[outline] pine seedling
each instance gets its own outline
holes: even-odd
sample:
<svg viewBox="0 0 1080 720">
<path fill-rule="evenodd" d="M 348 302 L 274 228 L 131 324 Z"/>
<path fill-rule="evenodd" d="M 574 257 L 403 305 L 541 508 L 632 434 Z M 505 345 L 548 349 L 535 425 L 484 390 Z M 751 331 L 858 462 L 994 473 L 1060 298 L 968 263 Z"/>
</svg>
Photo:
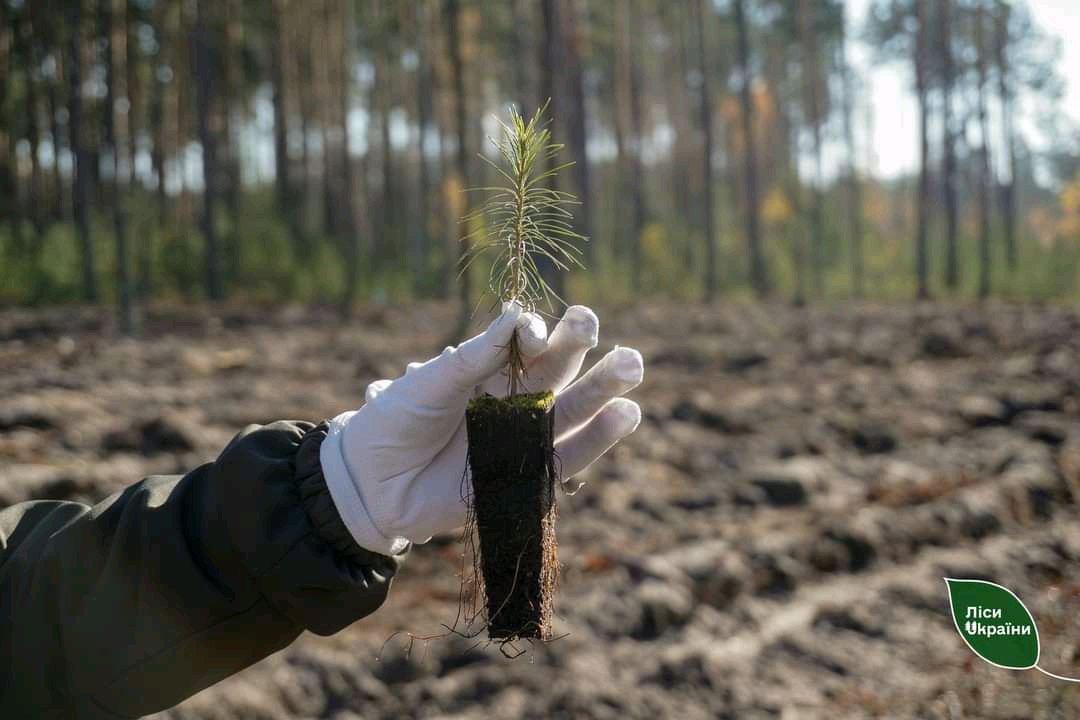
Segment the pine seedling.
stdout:
<svg viewBox="0 0 1080 720">
<path fill-rule="evenodd" d="M 528 121 L 512 107 L 509 123 L 498 120 L 502 136 L 490 139 L 498 151 L 498 161 L 481 155 L 482 159 L 494 168 L 502 182 L 498 185 L 474 189 L 488 194 L 483 203 L 463 219 L 473 230 L 466 236 L 471 247 L 462 260 L 462 274 L 480 257 L 491 257 L 488 292 L 500 302 L 517 302 L 526 311 L 555 313 L 557 304 L 566 304 L 545 279 L 538 261 L 543 257 L 561 272 L 575 267 L 582 268 L 580 243 L 587 239 L 574 230 L 571 207 L 580 203 L 573 194 L 548 187 L 549 181 L 574 162 L 555 163 L 564 145 L 552 142 L 550 131 L 543 117 L 549 103 L 545 103 Z M 525 372 L 516 332 L 511 341 L 508 368 L 510 395 L 516 395 Z"/>
<path fill-rule="evenodd" d="M 550 390 L 518 393 L 524 384 L 525 366 L 516 332 L 508 345 L 508 398 L 480 395 L 469 402 L 466 415 L 472 488 L 468 537 L 476 530 L 474 571 L 484 602 L 489 637 L 507 643 L 520 638 L 550 639 L 552 634 L 553 598 L 558 579 L 555 488 L 560 470 L 554 452 L 554 395 Z M 573 229 L 570 207 L 578 203 L 574 195 L 548 187 L 553 178 L 572 163 L 556 163 L 562 145 L 554 143 L 543 119 L 546 104 L 528 120 L 513 110 L 508 124 L 500 121 L 501 139 L 492 141 L 498 150 L 498 160 L 483 158 L 495 168 L 500 184 L 478 189 L 488 196 L 479 208 L 463 220 L 476 230 L 466 236 L 473 243 L 463 262 L 463 273 L 480 257 L 491 257 L 488 287 L 496 301 L 519 303 L 525 311 L 543 312 L 543 305 L 553 314 L 557 304 L 565 304 L 541 273 L 541 263 L 548 262 L 559 272 L 582 266 L 577 243 L 585 239 Z"/>
</svg>

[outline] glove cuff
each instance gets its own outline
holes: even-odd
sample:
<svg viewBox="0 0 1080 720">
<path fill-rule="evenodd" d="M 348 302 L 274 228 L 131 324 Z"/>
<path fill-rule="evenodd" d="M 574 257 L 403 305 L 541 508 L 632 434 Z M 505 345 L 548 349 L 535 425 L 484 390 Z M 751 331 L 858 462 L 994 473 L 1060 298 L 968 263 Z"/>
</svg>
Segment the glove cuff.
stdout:
<svg viewBox="0 0 1080 720">
<path fill-rule="evenodd" d="M 320 460 L 326 484 L 334 504 L 344 524 L 359 547 L 386 555 L 397 555 L 410 543 L 406 537 L 388 537 L 382 533 L 372 518 L 362 493 L 354 481 L 343 452 L 342 442 L 343 432 L 349 419 L 354 415 L 354 410 L 338 415 L 330 421 L 327 435 L 320 448 Z"/>
</svg>

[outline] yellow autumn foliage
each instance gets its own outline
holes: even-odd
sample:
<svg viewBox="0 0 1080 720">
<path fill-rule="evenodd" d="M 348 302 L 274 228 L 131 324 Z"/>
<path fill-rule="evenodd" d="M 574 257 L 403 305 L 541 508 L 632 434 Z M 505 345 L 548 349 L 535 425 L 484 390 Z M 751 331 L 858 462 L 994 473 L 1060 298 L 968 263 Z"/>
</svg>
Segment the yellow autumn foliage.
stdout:
<svg viewBox="0 0 1080 720">
<path fill-rule="evenodd" d="M 753 130 L 754 138 L 759 148 L 763 148 L 775 125 L 777 118 L 776 102 L 765 83 L 754 83 L 751 89 L 751 101 L 753 105 Z M 724 120 L 730 135 L 730 145 L 741 154 L 745 145 L 741 122 L 741 104 L 736 96 L 726 96 L 720 103 L 720 113 Z"/>
<path fill-rule="evenodd" d="M 447 209 L 450 216 L 456 218 L 460 217 L 465 214 L 466 208 L 466 199 L 464 187 L 459 176 L 455 173 L 451 172 L 446 175 L 442 184 L 442 188 L 447 205 Z"/>
<path fill-rule="evenodd" d="M 787 195 L 781 187 L 775 185 L 768 192 L 762 204 L 762 218 L 766 225 L 777 226 L 783 225 L 790 221 L 795 214 Z"/>
<path fill-rule="evenodd" d="M 1073 179 L 1066 183 L 1059 194 L 1059 204 L 1061 211 L 1061 217 L 1057 224 L 1057 235 L 1062 236 L 1070 236 L 1074 237 L 1080 234 L 1080 172 Z"/>
<path fill-rule="evenodd" d="M 673 246 L 667 226 L 660 223 L 649 223 L 641 231 L 642 265 L 643 269 L 642 280 L 644 287 L 635 290 L 652 291 L 668 287 L 670 282 L 677 286 L 685 286 L 689 280 L 686 276 L 686 269 Z"/>
</svg>

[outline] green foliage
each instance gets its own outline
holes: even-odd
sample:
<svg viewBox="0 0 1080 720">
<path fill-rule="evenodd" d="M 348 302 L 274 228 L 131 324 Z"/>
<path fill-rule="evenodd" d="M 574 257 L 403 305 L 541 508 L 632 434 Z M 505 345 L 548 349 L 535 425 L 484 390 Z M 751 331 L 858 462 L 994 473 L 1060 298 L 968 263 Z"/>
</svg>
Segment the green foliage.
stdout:
<svg viewBox="0 0 1080 720">
<path fill-rule="evenodd" d="M 242 302 L 336 302 L 345 283 L 338 241 L 315 229 L 307 229 L 298 244 L 273 209 L 273 189 L 264 186 L 246 192 L 237 221 L 231 222 L 224 207 L 219 217 L 226 283 L 230 297 Z M 612 304 L 648 297 L 690 302 L 701 295 L 702 230 L 669 207 L 644 226 L 639 238 L 620 237 L 619 205 L 597 203 L 593 268 L 570 275 L 567 291 L 578 302 Z M 30 222 L 24 222 L 13 236 L 11 223 L 0 224 L 0 306 L 76 303 L 82 301 L 79 241 L 71 223 L 48 223 L 40 242 Z M 142 292 L 142 256 L 148 253 L 152 301 L 189 302 L 204 299 L 204 242 L 191 217 L 185 217 L 180 202 L 170 223 L 162 225 L 152 193 L 133 192 L 129 206 L 135 288 Z M 1002 229 L 995 214 L 992 228 L 992 296 L 1013 300 L 1076 301 L 1080 292 L 1080 235 L 1061 232 L 1054 242 L 1040 241 L 1022 229 L 1018 239 L 1019 256 L 1016 269 L 1007 267 Z M 865 284 L 869 298 L 906 301 L 914 295 L 914 258 L 911 228 L 905 223 L 867 222 L 864 243 Z M 825 197 L 824 296 L 809 295 L 809 301 L 846 299 L 852 296 L 850 245 L 844 221 L 844 192 L 833 188 Z M 721 196 L 717 200 L 720 284 L 727 299 L 750 297 L 743 231 L 738 210 Z M 971 300 L 977 298 L 978 246 L 969 217 L 959 236 L 961 284 L 953 294 L 942 283 L 944 255 L 940 224 L 932 225 L 931 290 L 933 298 Z M 777 298 L 793 298 L 796 278 L 791 247 L 794 239 L 808 240 L 809 226 L 805 217 L 797 216 L 785 227 L 770 228 L 765 235 L 765 252 L 774 272 Z M 378 267 L 362 259 L 360 298 L 373 303 L 406 302 L 416 297 L 408 268 L 386 263 Z M 91 229 L 95 247 L 95 267 L 103 303 L 115 302 L 115 247 L 110 216 L 101 210 L 93 215 Z M 643 271 L 640 286 L 631 287 L 631 256 L 625 249 L 632 241 L 641 242 Z M 467 229 L 478 235 L 491 227 L 485 214 L 474 214 Z M 442 256 L 433 253 L 425 272 L 431 279 L 440 278 Z M 472 269 L 487 275 L 498 253 L 489 251 Z M 601 165 L 600 179 L 610 181 L 610 168 Z"/>
<path fill-rule="evenodd" d="M 650 272 L 642 278 L 643 286 L 640 290 L 643 294 L 666 293 L 682 300 L 689 300 L 700 294 L 699 283 L 694 270 L 697 266 L 685 263 L 681 255 L 685 254 L 685 247 L 680 247 L 674 240 L 677 234 L 686 237 L 690 234 L 677 226 L 673 227 L 659 223 L 649 223 L 642 228 L 641 237 L 637 240 L 641 243 L 642 261 L 645 267 L 650 268 Z M 670 288 L 672 281 L 675 281 L 675 289 Z M 703 242 L 702 238 L 697 238 L 699 243 Z"/>
<path fill-rule="evenodd" d="M 293 245 L 288 228 L 273 211 L 272 188 L 257 188 L 246 194 L 236 223 L 226 222 L 228 213 L 223 207 L 218 219 L 227 290 L 231 299 L 256 302 L 294 300 L 308 302 L 333 303 L 340 297 L 344 283 L 344 270 L 338 245 L 326 234 L 314 231 L 306 233 L 300 246 Z M 155 301 L 190 302 L 204 300 L 204 241 L 193 219 L 178 208 L 168 224 L 161 224 L 151 193 L 132 192 L 130 204 L 131 262 L 137 291 L 145 278 Z M 0 305 L 41 305 L 82 302 L 80 243 L 72 223 L 51 223 L 39 243 L 29 222 L 24 222 L 14 237 L 9 223 L 0 225 Z M 92 214 L 91 231 L 95 253 L 94 264 L 103 302 L 115 302 L 115 244 L 110 216 L 103 211 Z M 383 300 L 408 300 L 409 277 L 399 268 L 385 268 L 378 273 L 368 272 L 363 275 L 371 298 L 375 299 L 374 286 L 387 287 Z M 148 254 L 149 278 L 141 277 L 142 254 Z"/>
<path fill-rule="evenodd" d="M 560 270 L 567 271 L 572 267 L 583 268 L 577 243 L 586 239 L 572 228 L 573 214 L 568 208 L 578 203 L 574 195 L 545 186 L 559 173 L 574 163 L 555 164 L 555 159 L 564 146 L 553 142 L 543 117 L 546 103 L 528 121 L 513 108 L 509 124 L 499 121 L 502 132 L 500 140 L 491 139 L 499 152 L 500 163 L 480 155 L 497 173 L 502 185 L 477 188 L 488 195 L 483 204 L 463 219 L 467 226 L 466 240 L 470 242 L 469 251 L 463 259 L 463 273 L 480 257 L 493 254 L 488 277 L 488 290 L 501 301 L 518 303 L 527 311 L 537 310 L 542 303 L 554 310 L 553 298 L 565 304 L 543 276 L 537 259 L 544 258 Z"/>
</svg>

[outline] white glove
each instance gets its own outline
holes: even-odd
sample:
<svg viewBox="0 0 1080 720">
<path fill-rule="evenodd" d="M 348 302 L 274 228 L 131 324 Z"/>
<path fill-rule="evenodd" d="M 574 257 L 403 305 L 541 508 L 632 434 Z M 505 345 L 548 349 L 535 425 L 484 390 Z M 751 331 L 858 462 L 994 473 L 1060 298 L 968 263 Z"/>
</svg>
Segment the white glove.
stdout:
<svg viewBox="0 0 1080 720">
<path fill-rule="evenodd" d="M 637 350 L 616 347 L 572 385 L 588 350 L 597 345 L 598 319 L 587 307 L 571 306 L 548 339 L 544 320 L 513 303 L 483 333 L 424 363 L 411 363 L 402 378 L 376 381 L 367 388 L 365 404 L 357 411 L 346 412 L 331 420 L 328 435 L 321 447 L 321 462 L 329 492 L 347 528 L 359 546 L 385 554 L 399 553 L 408 542 L 420 543 L 464 525 L 467 507 L 461 495 L 471 493 L 471 484 L 462 485 L 463 475 L 468 472 L 465 412 L 469 399 L 484 392 L 502 396 L 507 391 L 507 347 L 515 329 L 528 368 L 524 383 L 526 392 L 554 391 L 555 450 L 561 462 L 564 480 L 574 477 L 622 438 L 634 431 L 640 422 L 642 409 L 633 401 L 619 397 L 642 382 L 644 361 Z M 565 483 L 575 492 L 581 483 Z"/>
</svg>

